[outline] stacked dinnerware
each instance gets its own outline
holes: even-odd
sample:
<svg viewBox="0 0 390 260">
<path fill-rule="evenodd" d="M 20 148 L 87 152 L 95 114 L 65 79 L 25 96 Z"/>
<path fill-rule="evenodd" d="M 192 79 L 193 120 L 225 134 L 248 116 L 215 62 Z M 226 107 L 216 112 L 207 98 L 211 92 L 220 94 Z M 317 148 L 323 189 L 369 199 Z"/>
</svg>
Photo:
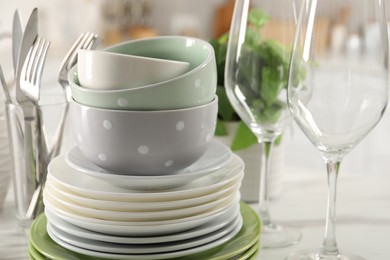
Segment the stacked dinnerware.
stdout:
<svg viewBox="0 0 390 260">
<path fill-rule="evenodd" d="M 240 202 L 240 187 L 244 172 L 244 162 L 227 147 L 213 140 L 217 117 L 216 70 L 214 51 L 206 41 L 188 37 L 160 37 L 127 42 L 99 51 L 80 51 L 78 65 L 68 74 L 73 96 L 71 107 L 74 137 L 77 145 L 66 154 L 59 156 L 50 162 L 44 194 L 45 214 L 36 219 L 32 226 L 29 252 L 32 259 L 131 259 L 248 259 L 256 254 L 260 233 L 260 222 L 255 212 L 248 206 Z M 122 75 L 131 68 L 127 75 Z"/>
</svg>

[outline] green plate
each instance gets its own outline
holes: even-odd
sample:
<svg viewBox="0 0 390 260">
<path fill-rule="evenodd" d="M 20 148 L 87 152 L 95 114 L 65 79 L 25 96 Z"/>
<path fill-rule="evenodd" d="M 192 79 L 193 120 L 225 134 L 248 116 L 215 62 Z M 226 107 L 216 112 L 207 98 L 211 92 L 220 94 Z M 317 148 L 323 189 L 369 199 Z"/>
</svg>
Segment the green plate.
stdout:
<svg viewBox="0 0 390 260">
<path fill-rule="evenodd" d="M 240 206 L 241 214 L 243 218 L 243 225 L 239 233 L 229 241 L 215 248 L 198 253 L 174 259 L 179 260 L 196 260 L 200 259 L 221 260 L 230 258 L 244 254 L 251 249 L 254 249 L 256 242 L 258 245 L 261 229 L 261 222 L 255 211 L 248 205 L 242 202 L 241 201 Z M 41 214 L 33 223 L 30 230 L 30 242 L 37 252 L 44 257 L 55 260 L 97 260 L 102 258 L 87 256 L 73 252 L 62 247 L 55 243 L 49 236 L 46 229 L 47 220 L 45 215 Z"/>
<path fill-rule="evenodd" d="M 31 243 L 31 241 L 28 246 L 29 255 L 31 259 L 38 260 L 45 260 L 45 257 L 37 251 Z"/>
<path fill-rule="evenodd" d="M 239 255 L 233 257 L 228 260 L 241 260 L 256 259 L 257 254 L 259 247 L 259 243 L 256 243 L 246 251 Z"/>
</svg>

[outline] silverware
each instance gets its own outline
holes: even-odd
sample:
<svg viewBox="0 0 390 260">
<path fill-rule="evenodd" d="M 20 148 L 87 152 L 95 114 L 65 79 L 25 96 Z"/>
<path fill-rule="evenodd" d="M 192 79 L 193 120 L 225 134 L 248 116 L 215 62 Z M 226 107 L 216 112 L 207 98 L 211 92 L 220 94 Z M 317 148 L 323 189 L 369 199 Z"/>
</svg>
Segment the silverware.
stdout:
<svg viewBox="0 0 390 260">
<path fill-rule="evenodd" d="M 23 35 L 23 30 L 19 12 L 18 8 L 14 14 L 13 20 L 12 35 L 12 54 L 14 69 L 16 75 L 17 67 L 17 63 L 19 58 L 19 54 L 21 46 Z"/>
<path fill-rule="evenodd" d="M 36 168 L 40 165 L 36 163 L 39 162 L 38 143 L 39 136 L 36 135 L 39 123 L 36 119 L 36 105 L 31 98 L 27 96 L 21 88 L 21 75 L 23 64 L 24 64 L 29 51 L 34 42 L 37 37 L 38 31 L 37 27 L 38 17 L 38 11 L 36 7 L 32 12 L 27 23 L 23 36 L 18 59 L 15 78 L 16 96 L 16 100 L 22 109 L 24 118 L 23 122 L 24 128 L 23 144 L 24 154 L 24 162 L 25 173 L 29 183 L 32 187 L 27 188 L 30 190 L 35 190 L 35 181 L 37 178 L 37 172 L 41 170 Z"/>
<path fill-rule="evenodd" d="M 79 49 L 93 49 L 97 46 L 98 42 L 98 38 L 97 34 L 88 32 L 81 34 L 72 46 L 64 58 L 61 64 L 58 76 L 58 81 L 62 87 L 64 91 L 68 104 L 66 106 L 59 125 L 59 129 L 55 136 L 53 148 L 50 152 L 48 157 L 51 159 L 58 155 L 61 147 L 64 129 L 66 120 L 68 113 L 69 107 L 69 103 L 72 98 L 70 86 L 69 87 L 68 75 L 70 70 L 77 62 L 77 55 Z"/>
<path fill-rule="evenodd" d="M 0 66 L 0 79 L 3 90 L 5 97 L 7 103 L 12 103 L 12 100 L 9 92 L 9 88 L 4 77 L 3 71 L 1 65 Z"/>
<path fill-rule="evenodd" d="M 34 41 L 38 34 L 38 9 L 34 8 L 30 16 L 23 34 L 17 65 L 16 74 L 16 96 L 23 99 L 25 94 L 21 92 L 20 87 L 18 87 L 19 83 L 21 70 L 28 53 L 30 48 L 33 44 Z"/>
<path fill-rule="evenodd" d="M 27 211 L 26 216 L 27 219 L 34 219 L 39 199 L 42 193 L 42 189 L 46 178 L 47 152 L 43 149 L 46 145 L 42 133 L 41 112 L 37 104 L 39 99 L 41 78 L 46 57 L 50 44 L 50 42 L 43 38 L 38 36 L 31 47 L 30 50 L 22 67 L 19 84 L 21 89 L 30 100 L 25 102 L 31 103 L 33 105 L 31 110 L 23 108 L 23 104 L 21 104 L 23 109 L 25 125 L 24 147 L 26 154 L 25 160 L 35 162 L 34 168 L 31 168 L 31 172 L 33 176 L 35 175 L 36 188 L 33 194 L 30 205 Z M 26 174 L 31 174 L 28 170 Z M 32 134 L 35 134 L 34 139 L 33 138 Z"/>
<path fill-rule="evenodd" d="M 77 55 L 79 49 L 92 49 L 96 46 L 97 40 L 97 35 L 93 33 L 88 32 L 86 33 L 82 33 L 75 42 L 70 49 L 64 58 L 60 66 L 60 69 L 58 75 L 58 81 L 63 88 L 68 102 L 71 100 L 71 92 L 69 84 L 68 79 L 69 70 L 77 63 Z"/>
</svg>

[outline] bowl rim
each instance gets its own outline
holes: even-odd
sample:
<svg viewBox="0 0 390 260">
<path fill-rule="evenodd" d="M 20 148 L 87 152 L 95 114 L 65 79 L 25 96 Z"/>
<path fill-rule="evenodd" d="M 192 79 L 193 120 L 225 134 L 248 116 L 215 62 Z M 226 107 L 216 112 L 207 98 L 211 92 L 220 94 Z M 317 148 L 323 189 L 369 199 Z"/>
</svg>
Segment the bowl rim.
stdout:
<svg viewBox="0 0 390 260">
<path fill-rule="evenodd" d="M 94 50 L 80 49 L 79 48 L 78 53 L 86 53 L 84 54 L 92 53 L 92 56 L 96 54 L 102 56 L 112 56 L 120 58 L 121 60 L 125 60 L 125 58 L 130 58 L 138 60 L 143 60 L 157 62 L 161 62 L 161 64 L 170 63 L 175 63 L 185 65 L 190 64 L 189 62 L 183 61 L 174 60 L 157 58 L 128 54 L 112 52 L 104 51 L 103 49 L 99 50 Z"/>
<path fill-rule="evenodd" d="M 205 60 L 201 62 L 198 66 L 174 78 L 159 82 L 133 88 L 121 89 L 98 89 L 86 88 L 81 86 L 74 81 L 75 76 L 78 80 L 77 63 L 73 66 L 69 72 L 68 76 L 68 80 L 70 84 L 78 90 L 83 92 L 104 93 L 123 93 L 129 91 L 141 90 L 145 88 L 158 87 L 163 84 L 166 84 L 172 82 L 177 81 L 190 75 L 200 70 L 204 67 L 211 63 L 214 58 L 215 61 L 215 52 L 213 46 L 208 42 L 199 38 L 184 36 L 157 36 L 159 37 L 154 37 L 125 41 L 102 49 L 102 51 L 109 51 L 114 48 L 128 44 L 151 41 L 166 40 L 176 39 L 186 41 L 190 40 L 202 43 L 209 51 L 208 55 Z"/>
<path fill-rule="evenodd" d="M 217 110 L 218 108 L 218 97 L 216 94 L 213 99 L 209 102 L 198 106 L 182 108 L 175 109 L 157 110 L 140 110 L 118 109 L 114 109 L 102 108 L 83 104 L 78 102 L 73 98 L 72 98 L 70 102 L 71 106 L 77 106 L 81 108 L 93 109 L 93 110 L 97 111 L 114 113 L 127 114 L 140 114 L 144 115 L 149 114 L 149 115 L 154 114 L 161 114 L 183 112 L 187 112 L 193 110 L 201 109 L 209 107 L 217 106 Z"/>
</svg>

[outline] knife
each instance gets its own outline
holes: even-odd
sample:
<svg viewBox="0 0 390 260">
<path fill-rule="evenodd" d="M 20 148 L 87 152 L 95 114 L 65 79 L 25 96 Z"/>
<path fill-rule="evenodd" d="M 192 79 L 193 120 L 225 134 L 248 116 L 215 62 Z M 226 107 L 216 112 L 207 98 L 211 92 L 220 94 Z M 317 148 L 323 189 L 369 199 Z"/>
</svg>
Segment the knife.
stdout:
<svg viewBox="0 0 390 260">
<path fill-rule="evenodd" d="M 40 165 L 46 151 L 41 150 L 46 146 L 42 142 L 41 134 L 35 134 L 41 131 L 40 119 L 37 104 L 25 94 L 20 85 L 20 80 L 23 66 L 30 50 L 34 43 L 38 35 L 38 9 L 34 8 L 29 18 L 23 34 L 17 62 L 15 81 L 15 87 L 16 101 L 22 107 L 24 122 L 24 137 L 23 135 L 25 173 L 29 183 L 32 193 L 27 195 L 32 197 L 25 216 L 27 219 L 34 218 L 34 214 L 37 204 L 39 196 L 34 195 L 38 193 L 40 196 L 40 187 L 39 182 L 44 174 L 43 170 Z"/>
<path fill-rule="evenodd" d="M 18 9 L 16 9 L 14 15 L 13 19 L 12 36 L 12 54 L 14 69 L 16 75 L 17 65 L 21 44 L 23 36 L 23 30 L 21 22 L 20 14 Z"/>
<path fill-rule="evenodd" d="M 34 42 L 38 34 L 38 9 L 34 8 L 30 16 L 23 34 L 22 40 L 19 52 L 18 63 L 17 61 L 16 78 L 16 90 L 17 96 L 20 91 L 20 85 L 19 87 L 20 76 L 23 65 L 25 61 L 30 48 Z"/>
</svg>

